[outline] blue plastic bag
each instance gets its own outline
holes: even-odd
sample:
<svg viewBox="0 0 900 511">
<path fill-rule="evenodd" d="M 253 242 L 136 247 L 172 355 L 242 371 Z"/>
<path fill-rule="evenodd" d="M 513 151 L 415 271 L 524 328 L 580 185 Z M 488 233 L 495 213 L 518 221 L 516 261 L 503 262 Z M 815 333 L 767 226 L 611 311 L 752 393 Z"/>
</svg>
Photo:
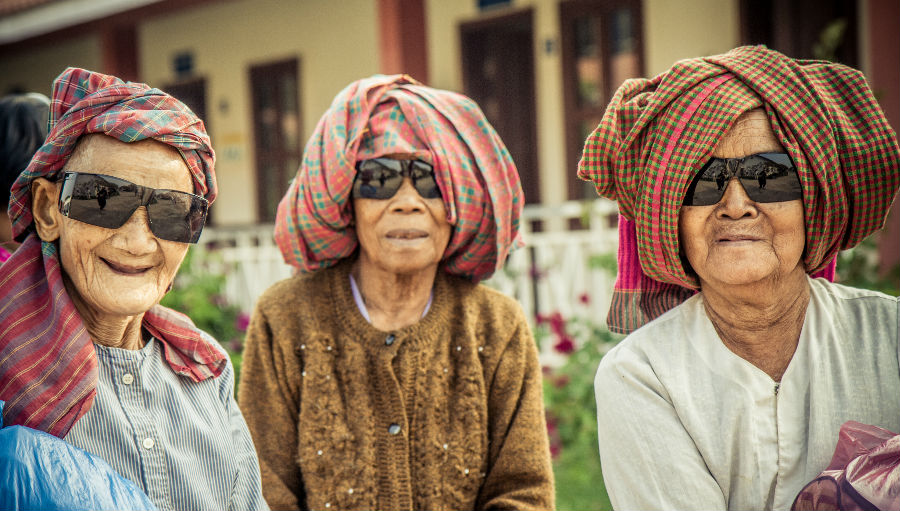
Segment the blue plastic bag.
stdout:
<svg viewBox="0 0 900 511">
<path fill-rule="evenodd" d="M 22 426 L 2 427 L 2 411 L 4 402 L 0 400 L 0 510 L 157 510 L 149 499 L 135 484 L 121 476 L 105 461 L 44 432 Z"/>
</svg>

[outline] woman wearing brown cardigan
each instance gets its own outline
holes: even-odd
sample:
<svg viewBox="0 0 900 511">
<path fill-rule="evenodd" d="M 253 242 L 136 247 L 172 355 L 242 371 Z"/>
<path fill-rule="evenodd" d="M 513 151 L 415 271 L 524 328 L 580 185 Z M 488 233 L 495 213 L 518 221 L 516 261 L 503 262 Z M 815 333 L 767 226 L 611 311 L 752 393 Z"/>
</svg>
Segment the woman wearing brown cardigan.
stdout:
<svg viewBox="0 0 900 511">
<path fill-rule="evenodd" d="M 272 509 L 553 509 L 553 480 L 543 411 L 540 368 L 531 331 L 517 302 L 477 283 L 499 268 L 516 242 L 523 198 L 516 170 L 503 144 L 474 102 L 463 96 L 422 86 L 405 76 L 378 76 L 352 83 L 337 96 L 308 143 L 299 173 L 279 206 L 275 237 L 287 261 L 301 270 L 297 276 L 274 285 L 260 298 L 249 327 L 239 398 L 260 457 L 264 494 Z"/>
</svg>

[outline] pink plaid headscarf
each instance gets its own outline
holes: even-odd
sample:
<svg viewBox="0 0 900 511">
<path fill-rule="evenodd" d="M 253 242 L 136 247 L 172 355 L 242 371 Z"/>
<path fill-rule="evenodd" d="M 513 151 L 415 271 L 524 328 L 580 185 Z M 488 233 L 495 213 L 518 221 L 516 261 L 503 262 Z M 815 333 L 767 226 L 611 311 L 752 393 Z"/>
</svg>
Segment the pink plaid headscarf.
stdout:
<svg viewBox="0 0 900 511">
<path fill-rule="evenodd" d="M 519 225 L 524 199 L 517 171 L 505 146 L 476 104 L 464 95 L 423 86 L 406 75 L 378 75 L 352 83 L 340 92 L 319 122 L 305 149 L 304 158 L 296 177 L 278 207 L 275 237 L 286 262 L 305 272 L 326 268 L 353 254 L 359 242 L 352 224 L 353 215 L 351 193 L 356 161 L 397 153 L 406 153 L 432 164 L 453 232 L 441 264 L 445 271 L 477 281 L 487 278 L 503 265 L 511 249 L 520 244 Z"/>
</svg>

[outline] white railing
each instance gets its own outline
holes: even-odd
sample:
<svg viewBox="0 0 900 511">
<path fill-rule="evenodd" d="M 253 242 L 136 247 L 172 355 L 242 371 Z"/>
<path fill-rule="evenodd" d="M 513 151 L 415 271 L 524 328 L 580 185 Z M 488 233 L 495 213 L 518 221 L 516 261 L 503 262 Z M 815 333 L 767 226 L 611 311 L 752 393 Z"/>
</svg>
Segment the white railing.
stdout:
<svg viewBox="0 0 900 511">
<path fill-rule="evenodd" d="M 537 315 L 559 312 L 565 317 L 577 316 L 593 318 L 600 323 L 604 323 L 615 276 L 609 269 L 591 263 L 598 258 L 614 261 L 617 244 L 615 203 L 603 198 L 587 202 L 569 202 L 554 206 L 526 205 L 522 232 L 526 247 L 513 252 L 503 269 L 485 283 L 517 299 L 529 318 L 535 319 Z M 249 312 L 260 294 L 272 284 L 292 274 L 292 268 L 283 262 L 281 254 L 272 237 L 273 225 L 256 225 L 245 227 L 206 228 L 194 253 L 195 260 L 210 271 L 223 272 L 227 275 L 225 294 L 230 302 Z"/>
</svg>

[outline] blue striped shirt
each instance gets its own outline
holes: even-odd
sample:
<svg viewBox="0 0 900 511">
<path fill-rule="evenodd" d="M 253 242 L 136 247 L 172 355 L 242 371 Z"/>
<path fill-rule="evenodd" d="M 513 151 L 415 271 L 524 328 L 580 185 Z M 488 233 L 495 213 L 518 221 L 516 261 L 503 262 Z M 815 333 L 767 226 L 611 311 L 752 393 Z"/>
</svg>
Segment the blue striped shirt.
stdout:
<svg viewBox="0 0 900 511">
<path fill-rule="evenodd" d="M 258 460 L 246 424 L 233 396 L 234 374 L 230 362 L 219 377 L 196 382 L 175 374 L 164 360 L 160 342 L 152 338 L 141 350 L 127 350 L 94 345 L 99 364 L 99 380 L 93 406 L 72 428 L 65 438 L 67 442 L 104 459 L 119 473 L 137 484 L 159 509 L 196 510 L 243 510 L 268 509 L 261 492 Z"/>
</svg>

